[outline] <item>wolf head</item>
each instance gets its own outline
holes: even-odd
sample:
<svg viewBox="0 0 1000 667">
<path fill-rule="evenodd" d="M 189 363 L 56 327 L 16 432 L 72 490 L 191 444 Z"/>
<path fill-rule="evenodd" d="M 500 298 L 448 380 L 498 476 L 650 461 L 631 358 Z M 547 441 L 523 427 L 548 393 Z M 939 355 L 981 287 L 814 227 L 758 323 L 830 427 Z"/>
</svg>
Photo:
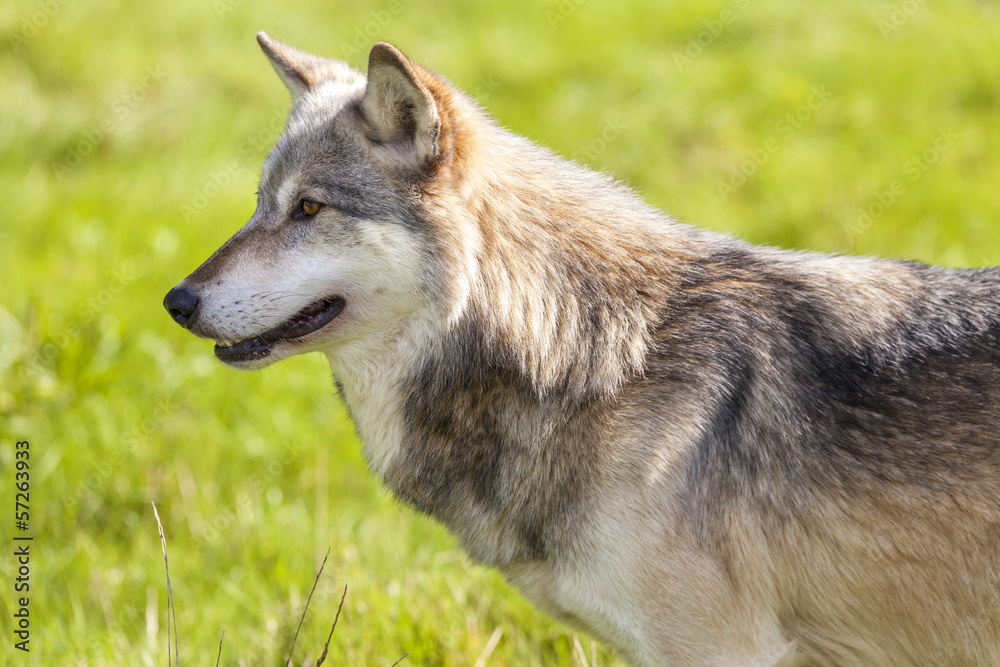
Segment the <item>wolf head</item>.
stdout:
<svg viewBox="0 0 1000 667">
<path fill-rule="evenodd" d="M 335 375 L 350 389 L 351 377 L 368 393 L 372 379 L 390 373 L 400 382 L 434 359 L 451 366 L 456 358 L 478 358 L 488 365 L 506 367 L 540 392 L 563 391 L 576 397 L 612 393 L 626 375 L 640 369 L 648 338 L 649 296 L 663 292 L 655 283 L 671 273 L 656 268 L 674 255 L 657 246 L 670 221 L 608 176 L 575 165 L 499 126 L 469 98 L 439 76 L 414 63 L 388 43 L 373 46 L 365 76 L 342 63 L 299 52 L 260 33 L 257 40 L 295 99 L 285 132 L 263 165 L 256 210 L 249 222 L 198 269 L 167 294 L 164 304 L 174 320 L 198 336 L 214 339 L 217 358 L 237 368 L 254 369 L 295 354 L 318 350 L 327 355 Z M 679 237 L 671 242 L 682 250 L 687 241 Z"/>
<path fill-rule="evenodd" d="M 403 329 L 448 318 L 438 294 L 441 280 L 428 256 L 430 243 L 423 220 L 428 183 L 437 182 L 455 153 L 448 119 L 457 106 L 472 104 L 439 77 L 415 64 L 388 43 L 377 43 L 370 52 L 367 77 L 342 63 L 310 55 L 281 44 L 262 32 L 257 40 L 295 100 L 285 132 L 263 165 L 256 210 L 247 224 L 201 266 L 167 294 L 163 303 L 174 320 L 198 336 L 216 340 L 215 355 L 229 365 L 252 370 L 299 352 L 349 347 L 374 338 L 400 336 Z"/>
</svg>

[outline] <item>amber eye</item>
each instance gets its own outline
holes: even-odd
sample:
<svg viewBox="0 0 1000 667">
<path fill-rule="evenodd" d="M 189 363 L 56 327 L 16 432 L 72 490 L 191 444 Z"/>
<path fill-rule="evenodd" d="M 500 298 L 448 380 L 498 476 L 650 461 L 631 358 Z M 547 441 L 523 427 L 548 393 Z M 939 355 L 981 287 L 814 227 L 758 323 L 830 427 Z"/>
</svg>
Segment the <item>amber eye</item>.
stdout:
<svg viewBox="0 0 1000 667">
<path fill-rule="evenodd" d="M 295 218 L 300 219 L 314 216 L 322 206 L 320 203 L 310 200 L 302 200 L 299 205 L 298 209 L 293 216 Z"/>
</svg>

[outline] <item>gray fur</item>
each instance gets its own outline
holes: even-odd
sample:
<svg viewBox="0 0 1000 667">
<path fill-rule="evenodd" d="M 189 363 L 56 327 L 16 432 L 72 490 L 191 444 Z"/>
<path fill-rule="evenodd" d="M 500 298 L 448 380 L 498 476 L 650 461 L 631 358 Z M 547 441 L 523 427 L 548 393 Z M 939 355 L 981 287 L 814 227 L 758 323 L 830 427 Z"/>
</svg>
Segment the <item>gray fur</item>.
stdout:
<svg viewBox="0 0 1000 667">
<path fill-rule="evenodd" d="M 476 559 L 499 568 L 543 608 L 604 638 L 636 664 L 1000 664 L 1000 269 L 950 270 L 910 263 L 791 252 L 759 247 L 678 224 L 611 180 L 563 160 L 499 128 L 464 95 L 387 44 L 373 48 L 368 78 L 263 38 L 262 45 L 296 98 L 287 131 L 265 163 L 257 212 L 247 226 L 181 285 L 198 292 L 204 311 L 187 326 L 199 336 L 238 338 L 255 337 L 318 298 L 345 297 L 344 314 L 300 341 L 281 342 L 260 366 L 290 354 L 318 349 L 327 355 L 375 470 L 402 500 L 444 522 Z M 234 315 L 232 302 L 271 272 L 281 284 L 305 257 L 328 257 L 347 273 L 296 282 L 308 295 Z M 304 197 L 326 205 L 314 220 L 293 224 L 291 210 Z M 375 288 L 365 288 L 381 271 L 392 274 Z M 366 274 L 358 256 L 383 267 Z"/>
</svg>

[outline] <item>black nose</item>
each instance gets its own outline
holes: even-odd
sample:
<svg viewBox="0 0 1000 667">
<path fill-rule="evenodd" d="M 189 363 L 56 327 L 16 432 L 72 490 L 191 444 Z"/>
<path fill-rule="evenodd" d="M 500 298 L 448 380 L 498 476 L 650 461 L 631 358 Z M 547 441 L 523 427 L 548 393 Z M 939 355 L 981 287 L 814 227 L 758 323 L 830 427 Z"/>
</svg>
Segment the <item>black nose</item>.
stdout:
<svg viewBox="0 0 1000 667">
<path fill-rule="evenodd" d="M 188 328 L 194 319 L 194 316 L 199 304 L 199 298 L 193 291 L 186 287 L 178 286 L 170 290 L 167 294 L 163 303 L 169 314 L 173 320 L 183 327 Z"/>
</svg>

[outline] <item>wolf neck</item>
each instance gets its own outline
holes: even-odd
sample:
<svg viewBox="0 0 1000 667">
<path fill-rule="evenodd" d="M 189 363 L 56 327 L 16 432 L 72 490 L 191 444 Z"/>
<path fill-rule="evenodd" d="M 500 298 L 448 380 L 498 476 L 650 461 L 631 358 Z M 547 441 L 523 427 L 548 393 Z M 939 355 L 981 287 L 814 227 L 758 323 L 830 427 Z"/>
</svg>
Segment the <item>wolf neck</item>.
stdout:
<svg viewBox="0 0 1000 667">
<path fill-rule="evenodd" d="M 495 127 L 489 127 L 488 153 L 477 155 L 474 147 L 466 150 L 467 173 L 458 187 L 470 218 L 463 240 L 447 239 L 447 245 L 475 244 L 458 263 L 455 273 L 471 277 L 460 325 L 453 332 L 471 331 L 489 349 L 489 362 L 518 370 L 536 393 L 572 401 L 613 395 L 625 379 L 643 368 L 650 331 L 665 296 L 676 287 L 667 283 L 677 272 L 669 270 L 694 252 L 691 232 L 644 204 L 627 189 L 606 177 L 554 156 L 543 149 Z"/>
<path fill-rule="evenodd" d="M 619 386 L 643 369 L 650 333 L 668 286 L 664 265 L 680 260 L 652 242 L 651 224 L 661 233 L 670 223 L 605 178 L 561 161 L 514 138 L 498 146 L 506 171 L 493 167 L 474 170 L 487 176 L 479 183 L 470 183 L 460 211 L 445 207 L 433 212 L 427 226 L 442 236 L 434 240 L 446 268 L 441 283 L 442 300 L 456 304 L 444 326 L 424 342 L 422 355 L 399 355 L 416 362 L 411 366 L 367 380 L 387 387 L 367 388 L 368 400 L 348 386 L 345 396 L 361 432 L 372 467 L 399 497 L 447 524 L 474 558 L 502 567 L 518 561 L 543 558 L 575 538 L 574 518 L 600 480 L 600 443 L 615 420 L 613 404 Z M 587 202 L 611 199 L 608 208 L 593 209 Z"/>
</svg>

